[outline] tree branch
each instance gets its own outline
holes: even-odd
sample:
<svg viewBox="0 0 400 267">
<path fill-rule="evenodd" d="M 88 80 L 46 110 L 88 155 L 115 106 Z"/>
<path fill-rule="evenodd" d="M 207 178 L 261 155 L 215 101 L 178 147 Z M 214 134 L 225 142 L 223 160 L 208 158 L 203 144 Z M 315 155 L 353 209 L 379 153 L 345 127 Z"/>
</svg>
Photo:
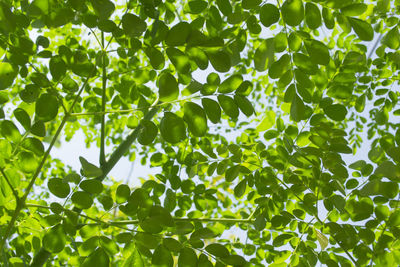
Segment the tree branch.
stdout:
<svg viewBox="0 0 400 267">
<path fill-rule="evenodd" d="M 104 50 L 104 33 L 102 30 L 101 34 L 102 44 L 101 42 L 102 48 L 102 97 L 102 101 L 101 110 L 103 113 L 101 116 L 101 127 L 100 148 L 100 159 L 99 159 L 101 168 L 105 163 L 106 161 L 105 158 L 105 116 L 104 111 L 105 113 L 106 99 L 106 88 L 107 84 L 106 65 L 106 58 Z"/>
<path fill-rule="evenodd" d="M 19 199 L 17 191 L 14 189 L 10 181 L 4 171 L 3 168 L 0 168 L 0 171 L 7 183 L 11 189 L 13 194 L 16 199 L 16 200 L 18 204 Z"/>
<path fill-rule="evenodd" d="M 29 194 L 47 159 L 63 128 L 69 117 L 70 111 L 71 113 L 79 98 L 90 78 L 94 72 L 95 68 L 92 71 L 91 75 L 89 75 L 83 84 L 75 97 L 73 102 L 70 108 L 68 113 L 64 115 L 64 117 L 55 134 L 53 137 L 49 146 L 42 158 L 40 163 L 33 175 L 26 189 L 25 193 L 22 197 L 17 203 L 16 209 L 15 209 L 10 221 L 8 225 L 0 242 L 0 252 L 3 251 L 6 241 L 9 236 L 20 213 L 20 212 L 25 205 L 25 202 Z"/>
</svg>

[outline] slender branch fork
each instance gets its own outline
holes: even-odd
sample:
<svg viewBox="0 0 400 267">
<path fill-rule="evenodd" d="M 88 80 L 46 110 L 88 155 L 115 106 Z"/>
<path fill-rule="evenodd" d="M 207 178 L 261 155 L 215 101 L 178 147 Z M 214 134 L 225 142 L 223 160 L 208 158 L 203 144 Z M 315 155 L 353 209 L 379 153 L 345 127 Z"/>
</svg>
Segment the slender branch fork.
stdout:
<svg viewBox="0 0 400 267">
<path fill-rule="evenodd" d="M 17 201 L 17 205 L 15 210 L 0 242 L 0 251 L 3 251 L 7 238 L 8 238 L 21 211 L 25 207 L 25 202 L 30 192 L 34 185 L 36 180 L 40 173 L 49 155 L 51 150 L 56 142 L 63 128 L 68 120 L 71 113 L 81 94 L 86 86 L 95 70 L 95 67 L 92 71 L 91 75 L 88 76 L 75 97 L 73 102 L 70 107 L 69 111 L 65 114 L 54 136 L 53 137 L 49 146 L 42 158 L 40 163 L 33 175 L 27 187 L 23 196 Z"/>
<path fill-rule="evenodd" d="M 232 223 L 254 223 L 254 218 L 253 220 L 251 216 L 250 217 L 246 219 L 226 218 L 186 218 L 174 217 L 173 219 L 174 221 L 195 222 L 209 222 Z M 137 220 L 132 220 L 110 221 L 105 221 L 82 214 L 79 215 L 81 216 L 92 221 L 94 221 L 97 223 L 83 224 L 84 225 L 98 225 L 105 224 L 114 226 L 123 225 L 128 225 L 137 224 L 141 221 Z M 41 205 L 28 203 L 24 206 L 29 207 L 46 209 L 50 209 L 52 208 L 47 206 Z M 66 210 L 71 211 L 65 208 L 62 210 Z"/>
</svg>

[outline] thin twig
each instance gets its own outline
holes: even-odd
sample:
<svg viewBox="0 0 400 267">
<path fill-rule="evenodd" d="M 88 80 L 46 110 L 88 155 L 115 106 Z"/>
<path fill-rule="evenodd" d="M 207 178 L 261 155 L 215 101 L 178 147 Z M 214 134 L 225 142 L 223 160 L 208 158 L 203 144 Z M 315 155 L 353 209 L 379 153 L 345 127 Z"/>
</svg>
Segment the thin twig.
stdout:
<svg viewBox="0 0 400 267">
<path fill-rule="evenodd" d="M 19 198 L 18 194 L 17 192 L 12 185 L 6 174 L 3 169 L 4 168 L 0 168 L 0 171 L 3 176 L 5 179 L 10 188 L 11 188 L 12 192 L 16 199 L 16 200 L 18 204 Z"/>
</svg>

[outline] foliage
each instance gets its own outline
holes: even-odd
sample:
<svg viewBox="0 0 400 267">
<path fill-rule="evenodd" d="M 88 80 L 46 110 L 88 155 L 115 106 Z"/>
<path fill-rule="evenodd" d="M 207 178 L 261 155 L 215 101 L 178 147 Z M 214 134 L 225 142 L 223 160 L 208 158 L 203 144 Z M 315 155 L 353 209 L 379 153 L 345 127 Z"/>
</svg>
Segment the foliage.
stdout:
<svg viewBox="0 0 400 267">
<path fill-rule="evenodd" d="M 397 104 L 400 61 L 399 1 L 322 0 L 318 1 L 284 0 L 265 2 L 258 0 L 163 0 L 132 0 L 122 1 L 100 0 L 1 0 L 0 5 L 0 149 L 0 228 L 1 238 L 0 249 L 2 266 L 174 266 L 226 266 L 314 266 L 319 263 L 329 266 L 400 266 L 400 218 L 399 199 L 400 163 L 400 133 Z M 68 142 L 79 130 L 85 133 L 87 143 L 100 147 L 99 164 L 80 158 L 81 171 L 75 170 L 50 155 L 54 145 L 63 137 Z M 158 171 L 156 175 L 147 177 L 139 187 L 116 182 L 108 174 L 121 158 L 126 156 Z M 105 147 L 112 147 L 112 153 L 106 156 Z"/>
</svg>

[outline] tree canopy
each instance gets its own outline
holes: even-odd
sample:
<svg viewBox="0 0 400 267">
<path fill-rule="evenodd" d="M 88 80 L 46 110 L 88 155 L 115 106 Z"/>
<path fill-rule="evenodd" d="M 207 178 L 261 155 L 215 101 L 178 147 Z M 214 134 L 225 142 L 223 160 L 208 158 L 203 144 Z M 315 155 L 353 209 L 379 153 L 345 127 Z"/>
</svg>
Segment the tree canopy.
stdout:
<svg viewBox="0 0 400 267">
<path fill-rule="evenodd" d="M 292 0 L 263 1 L 259 0 L 120 0 L 1 0 L 0 5 L 0 259 L 2 266 L 264 266 L 400 266 L 400 183 L 399 72 L 400 66 L 399 1 L 319 0 L 312 1 Z M 75 169 L 53 156 L 52 149 L 63 140 L 67 145 L 78 132 L 83 132 L 87 146 L 99 146 L 98 162 L 91 162 L 82 157 L 76 158 L 82 168 Z M 124 157 L 153 169 L 155 176 L 144 173 L 140 183 L 121 182 L 127 177 L 110 177 L 109 172 Z"/>
</svg>

